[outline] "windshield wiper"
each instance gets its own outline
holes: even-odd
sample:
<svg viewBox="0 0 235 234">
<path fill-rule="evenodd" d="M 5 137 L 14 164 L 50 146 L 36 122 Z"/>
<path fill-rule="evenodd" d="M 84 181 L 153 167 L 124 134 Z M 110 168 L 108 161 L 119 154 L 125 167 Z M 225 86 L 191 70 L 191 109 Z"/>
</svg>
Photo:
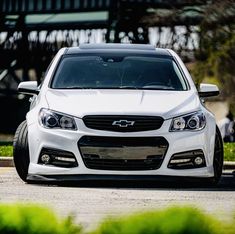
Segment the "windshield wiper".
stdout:
<svg viewBox="0 0 235 234">
<path fill-rule="evenodd" d="M 137 89 L 137 90 L 142 88 L 139 87 L 131 86 L 121 86 L 116 88 L 123 89 Z"/>
<path fill-rule="evenodd" d="M 160 86 L 157 85 L 153 86 L 155 85 L 151 85 L 147 86 L 143 86 L 142 89 L 157 90 L 174 90 L 176 89 L 170 86 L 162 86 L 158 85 Z"/>
<path fill-rule="evenodd" d="M 71 86 L 67 87 L 61 87 L 58 89 L 83 89 L 83 87 L 77 86 Z"/>
</svg>

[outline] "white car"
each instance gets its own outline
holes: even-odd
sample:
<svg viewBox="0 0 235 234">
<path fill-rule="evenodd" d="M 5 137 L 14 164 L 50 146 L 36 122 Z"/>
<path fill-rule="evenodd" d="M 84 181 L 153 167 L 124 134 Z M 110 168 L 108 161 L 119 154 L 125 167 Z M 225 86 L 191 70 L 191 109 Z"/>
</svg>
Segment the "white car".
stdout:
<svg viewBox="0 0 235 234">
<path fill-rule="evenodd" d="M 39 87 L 36 81 L 21 82 L 18 87 L 19 92 L 32 95 L 30 110 L 27 114 L 26 119 L 17 129 L 14 140 L 14 160 L 17 172 L 23 181 L 60 181 L 83 180 L 129 180 L 136 179 L 156 180 L 163 178 L 197 178 L 214 183 L 218 182 L 222 174 L 223 158 L 223 143 L 213 115 L 204 107 L 202 98 L 216 95 L 220 92 L 215 85 L 203 84 L 197 89 L 189 73 L 180 58 L 172 50 L 156 48 L 150 45 L 96 44 L 84 44 L 79 47 L 61 48 L 48 68 L 43 82 Z"/>
</svg>

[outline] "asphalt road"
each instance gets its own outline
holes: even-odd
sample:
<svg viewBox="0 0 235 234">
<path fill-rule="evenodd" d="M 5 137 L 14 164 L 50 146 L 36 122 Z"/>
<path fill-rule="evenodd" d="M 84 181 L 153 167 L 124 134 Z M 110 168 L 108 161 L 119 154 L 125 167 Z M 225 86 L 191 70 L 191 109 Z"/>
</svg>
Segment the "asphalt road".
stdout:
<svg viewBox="0 0 235 234">
<path fill-rule="evenodd" d="M 129 213 L 136 211 L 140 211 L 152 209 L 157 209 L 167 207 L 171 205 L 191 205 L 203 209 L 206 213 L 213 214 L 223 221 L 230 220 L 235 213 L 235 178 L 232 173 L 228 173 L 224 174 L 221 181 L 218 186 L 213 188 L 201 187 L 193 185 L 182 185 L 158 183 L 132 182 L 126 183 L 110 182 L 90 183 L 63 185 L 58 186 L 54 185 L 38 185 L 26 184 L 21 181 L 16 174 L 15 168 L 4 168 L 0 167 L 0 203 L 15 202 L 35 202 L 52 208 L 62 217 L 72 213 L 77 223 L 81 223 L 86 228 L 92 228 L 104 217 Z"/>
</svg>

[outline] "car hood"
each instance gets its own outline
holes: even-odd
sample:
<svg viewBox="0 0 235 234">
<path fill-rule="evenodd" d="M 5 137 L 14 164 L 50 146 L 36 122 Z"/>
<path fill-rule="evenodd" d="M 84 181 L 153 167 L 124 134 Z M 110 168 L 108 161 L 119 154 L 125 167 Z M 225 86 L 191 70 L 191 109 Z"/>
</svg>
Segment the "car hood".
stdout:
<svg viewBox="0 0 235 234">
<path fill-rule="evenodd" d="M 55 90 L 49 89 L 46 94 L 46 99 L 50 109 L 61 112 L 81 118 L 87 115 L 140 115 L 161 116 L 165 119 L 186 113 L 192 112 L 198 110 L 200 107 L 200 100 L 194 91 L 169 91 L 147 90 Z"/>
</svg>

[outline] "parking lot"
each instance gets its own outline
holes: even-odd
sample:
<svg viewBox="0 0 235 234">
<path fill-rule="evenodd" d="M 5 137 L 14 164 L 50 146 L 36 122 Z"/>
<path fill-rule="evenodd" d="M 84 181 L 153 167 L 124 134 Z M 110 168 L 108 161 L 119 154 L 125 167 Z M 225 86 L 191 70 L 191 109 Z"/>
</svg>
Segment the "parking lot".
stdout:
<svg viewBox="0 0 235 234">
<path fill-rule="evenodd" d="M 48 206 L 55 210 L 61 216 L 65 216 L 71 213 L 75 218 L 76 222 L 81 224 L 87 228 L 91 228 L 99 222 L 104 217 L 111 215 L 116 215 L 130 213 L 135 211 L 139 211 L 163 208 L 172 205 L 191 205 L 200 208 L 206 212 L 215 216 L 222 220 L 230 220 L 235 212 L 235 178 L 230 171 L 224 174 L 220 183 L 217 187 L 212 188 L 193 186 L 187 185 L 187 186 L 163 183 L 158 182 L 154 183 L 141 182 L 121 183 L 119 182 L 81 183 L 66 185 L 35 185 L 23 183 L 18 177 L 14 168 L 4 168 L 0 167 L 0 203 L 13 202 L 36 202 L 44 206 Z"/>
</svg>

